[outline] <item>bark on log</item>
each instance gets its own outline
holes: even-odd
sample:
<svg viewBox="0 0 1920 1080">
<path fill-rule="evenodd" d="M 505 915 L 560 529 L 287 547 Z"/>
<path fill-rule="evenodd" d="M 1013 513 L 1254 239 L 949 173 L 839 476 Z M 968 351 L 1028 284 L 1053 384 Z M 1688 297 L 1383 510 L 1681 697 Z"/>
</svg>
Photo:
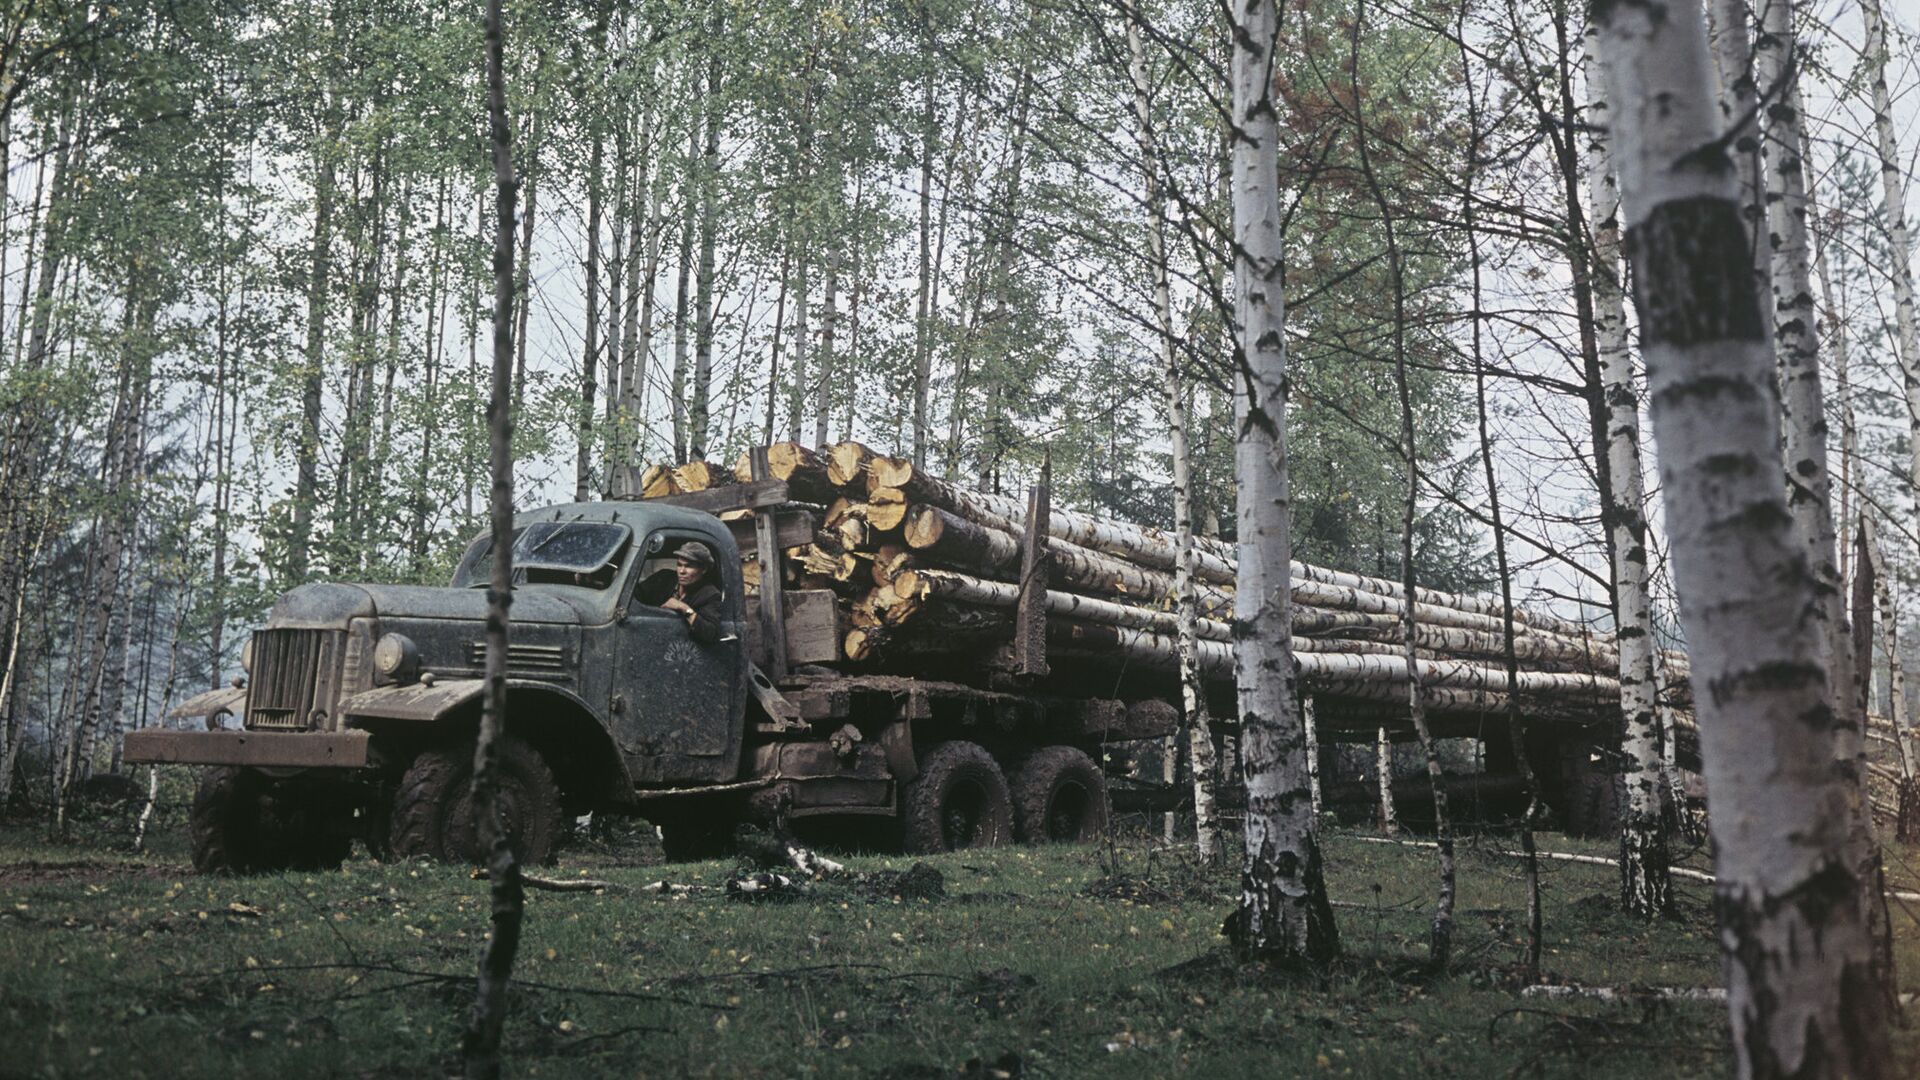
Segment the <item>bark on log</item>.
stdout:
<svg viewBox="0 0 1920 1080">
<path fill-rule="evenodd" d="M 1177 549 L 1173 538 L 1160 530 L 1055 508 L 1050 512 L 1049 535 L 1098 554 L 1123 558 L 1150 569 L 1171 571 L 1177 567 Z M 886 486 L 900 488 L 911 502 L 927 504 L 978 524 L 1017 534 L 1023 526 L 1026 510 L 1019 499 L 957 488 L 900 459 L 887 459 L 898 463 L 888 467 Z M 1405 596 L 1401 583 L 1295 562 L 1289 563 L 1293 580 L 1378 594 L 1396 600 Z M 1237 552 L 1233 545 L 1214 539 L 1195 536 L 1195 574 L 1200 580 L 1223 585 L 1233 585 Z M 1505 610 L 1498 598 L 1419 588 L 1415 596 L 1419 602 L 1485 616 L 1496 626 Z M 1592 630 L 1579 623 L 1515 607 L 1515 621 L 1536 629 L 1574 637 L 1592 635 Z"/>
<path fill-rule="evenodd" d="M 979 606 L 1011 609 L 1018 604 L 1019 587 L 1014 584 L 983 579 L 951 571 L 924 569 L 909 569 L 895 577 L 893 588 L 905 594 Z M 1065 592 L 1048 591 L 1047 608 L 1050 615 L 1085 621 L 1147 630 L 1162 634 L 1178 634 L 1178 616 L 1175 612 L 1146 609 Z M 1200 620 L 1200 638 L 1227 643 L 1231 637 L 1230 624 L 1216 620 Z"/>
<path fill-rule="evenodd" d="M 1018 565 L 1020 556 L 1017 536 L 994 526 L 982 524 L 933 505 L 915 505 L 908 515 L 902 536 L 928 562 L 946 564 L 990 575 L 1011 573 Z M 1148 604 L 1166 602 L 1175 592 L 1171 575 L 1094 552 L 1056 537 L 1048 541 L 1054 577 L 1067 587 L 1110 597 L 1121 597 Z M 1232 596 L 1212 586 L 1195 585 L 1202 616 L 1219 616 L 1231 610 Z"/>
</svg>

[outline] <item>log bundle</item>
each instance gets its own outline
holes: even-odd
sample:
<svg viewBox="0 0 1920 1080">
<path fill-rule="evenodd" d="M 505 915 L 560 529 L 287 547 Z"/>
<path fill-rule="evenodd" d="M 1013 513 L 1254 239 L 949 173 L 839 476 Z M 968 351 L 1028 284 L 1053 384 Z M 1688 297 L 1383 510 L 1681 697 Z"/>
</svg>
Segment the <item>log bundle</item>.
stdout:
<svg viewBox="0 0 1920 1080">
<path fill-rule="evenodd" d="M 826 508 L 810 541 L 785 549 L 783 587 L 828 589 L 838 596 L 846 618 L 842 665 L 852 669 L 896 664 L 906 671 L 934 656 L 974 665 L 987 674 L 1013 637 L 1025 548 L 1043 544 L 1048 568 L 1044 604 L 1046 649 L 1053 655 L 1134 670 L 1177 671 L 1180 606 L 1175 581 L 1177 554 L 1171 534 L 1053 506 L 1045 516 L 1045 536 L 1029 536 L 1027 499 L 965 490 L 893 456 L 847 441 L 819 451 L 789 441 L 765 448 L 768 473 L 788 486 L 789 498 Z M 1402 617 L 1407 593 L 1399 582 L 1295 562 L 1291 564 L 1292 648 L 1304 692 L 1378 702 L 1407 701 Z M 1416 665 L 1430 709 L 1493 712 L 1506 707 L 1505 612 L 1499 598 L 1420 588 L 1413 597 Z M 1618 702 L 1618 653 L 1609 633 L 1546 613 L 1517 608 L 1512 613 L 1518 691 L 1527 710 L 1604 717 Z M 1197 611 L 1198 665 L 1211 684 L 1230 687 L 1233 667 L 1232 612 L 1237 550 L 1226 541 L 1196 537 L 1193 595 Z M 728 468 L 703 461 L 642 471 L 641 497 L 688 493 L 752 480 L 748 454 Z M 1666 665 L 1676 684 L 1667 697 L 1685 707 L 1685 657 L 1674 654 Z M 750 593 L 766 586 L 764 571 L 748 552 L 745 576 Z"/>
</svg>

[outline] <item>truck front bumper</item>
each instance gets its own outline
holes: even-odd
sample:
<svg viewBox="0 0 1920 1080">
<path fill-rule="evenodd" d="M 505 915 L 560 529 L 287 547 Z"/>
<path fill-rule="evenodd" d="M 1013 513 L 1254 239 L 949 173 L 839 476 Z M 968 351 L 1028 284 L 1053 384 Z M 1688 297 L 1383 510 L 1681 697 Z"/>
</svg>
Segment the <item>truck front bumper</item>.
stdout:
<svg viewBox="0 0 1920 1080">
<path fill-rule="evenodd" d="M 133 763 L 155 763 L 296 768 L 364 768 L 369 762 L 369 737 L 365 732 L 320 733 L 314 732 L 273 733 L 244 731 L 195 731 L 149 728 L 127 733 L 124 743 L 124 760 Z"/>
</svg>

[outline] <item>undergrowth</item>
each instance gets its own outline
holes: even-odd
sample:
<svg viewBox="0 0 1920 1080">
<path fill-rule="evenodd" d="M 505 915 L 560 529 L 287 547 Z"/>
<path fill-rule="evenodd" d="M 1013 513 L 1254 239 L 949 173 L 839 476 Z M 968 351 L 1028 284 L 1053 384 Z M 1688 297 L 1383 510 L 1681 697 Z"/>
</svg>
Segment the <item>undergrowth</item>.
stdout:
<svg viewBox="0 0 1920 1080">
<path fill-rule="evenodd" d="M 1324 848 L 1346 957 L 1322 977 L 1263 971 L 1233 963 L 1219 931 L 1237 893 L 1236 874 L 1131 834 L 1102 847 L 997 849 L 923 859 L 846 854 L 849 870 L 779 904 L 743 903 L 725 893 L 733 862 L 664 866 L 644 828 L 583 836 L 547 874 L 608 881 L 604 892 L 532 892 L 506 1044 L 511 1070 L 526 1076 L 977 1076 L 1720 1076 L 1730 1071 L 1722 1006 L 1708 1002 L 1547 999 L 1520 995 L 1524 916 L 1519 866 L 1496 835 L 1462 843 L 1457 964 L 1441 976 L 1425 971 L 1424 951 L 1435 877 L 1431 852 L 1330 830 Z M 0 1074 L 49 1077 L 422 1076 L 452 1071 L 486 910 L 485 886 L 460 868 L 354 859 L 336 873 L 198 879 L 187 868 L 177 822 L 165 821 L 144 853 L 126 851 L 124 825 L 93 818 L 57 845 L 39 824 L 0 830 Z M 1618 913 L 1609 867 L 1550 862 L 1545 868 L 1546 980 L 1586 986 L 1715 986 L 1718 970 L 1705 885 L 1678 881 L 1679 916 L 1650 925 Z M 1920 920 L 1899 910 L 1902 984 L 1920 988 Z M 1546 836 L 1544 848 L 1605 854 L 1605 846 Z M 1897 1032 L 1903 1062 L 1920 1064 L 1920 1038 Z M 1911 889 L 1913 875 L 1898 852 L 1891 871 Z M 694 887 L 671 895 L 648 888 L 660 880 Z"/>
</svg>

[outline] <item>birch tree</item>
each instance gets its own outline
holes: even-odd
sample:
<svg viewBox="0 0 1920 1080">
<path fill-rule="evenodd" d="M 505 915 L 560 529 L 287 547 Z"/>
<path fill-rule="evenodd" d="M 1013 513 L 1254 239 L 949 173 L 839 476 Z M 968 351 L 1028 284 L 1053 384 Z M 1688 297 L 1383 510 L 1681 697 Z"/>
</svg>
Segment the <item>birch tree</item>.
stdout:
<svg viewBox="0 0 1920 1080">
<path fill-rule="evenodd" d="M 489 0 L 486 25 L 486 70 L 490 144 L 496 191 L 492 373 L 487 414 L 490 435 L 491 483 L 489 507 L 492 557 L 486 626 L 482 714 L 475 750 L 472 790 L 478 837 L 488 853 L 491 929 L 481 959 L 475 1000 L 463 1041 L 464 1074 L 471 1080 L 501 1075 L 500 1049 L 507 1005 L 507 991 L 520 939 L 525 895 L 517 862 L 500 817 L 499 743 L 505 726 L 507 660 L 512 580 L 512 439 L 514 424 L 514 220 L 518 182 L 512 158 L 512 138 L 504 91 L 502 0 Z"/>
<path fill-rule="evenodd" d="M 1289 636 L 1289 509 L 1285 425 L 1286 366 L 1281 231 L 1277 168 L 1278 116 L 1272 77 L 1278 11 L 1273 0 L 1236 0 L 1232 7 L 1231 138 L 1234 279 L 1236 472 L 1239 550 L 1233 637 L 1247 807 L 1240 905 L 1231 923 L 1232 942 L 1242 955 L 1289 966 L 1326 964 L 1340 947 L 1325 887 L 1310 796 Z"/>
<path fill-rule="evenodd" d="M 1615 157 L 1661 465 L 1664 506 L 1672 534 L 1674 579 L 1688 640 L 1706 779 L 1716 804 L 1709 824 L 1715 844 L 1716 896 L 1737 1071 L 1742 1077 L 1882 1076 L 1888 1065 L 1883 1003 L 1873 989 L 1861 880 L 1847 857 L 1848 794 L 1834 768 L 1834 721 L 1815 580 L 1787 505 L 1778 459 L 1779 405 L 1733 166 L 1721 142 L 1704 24 L 1695 9 L 1601 1 L 1593 6 L 1597 50 L 1614 116 Z"/>
<path fill-rule="evenodd" d="M 1204 861 L 1213 862 L 1218 844 L 1213 798 L 1213 778 L 1217 767 L 1198 666 L 1198 606 L 1195 594 L 1188 411 L 1173 319 L 1163 199 L 1158 176 L 1159 165 L 1146 60 L 1137 13 L 1130 3 L 1126 9 L 1131 83 L 1148 218 L 1147 241 L 1159 342 L 1160 369 L 1165 382 L 1165 411 L 1170 443 L 1176 559 L 1175 580 L 1179 617 L 1179 671 L 1184 721 L 1189 734 L 1197 851 Z"/>
<path fill-rule="evenodd" d="M 1595 328 L 1608 414 L 1607 439 L 1611 545 L 1617 614 L 1614 638 L 1619 653 L 1622 729 L 1621 770 L 1625 797 L 1620 816 L 1621 907 L 1644 918 L 1669 911 L 1672 903 L 1669 867 L 1671 858 L 1663 810 L 1661 736 L 1656 710 L 1657 689 L 1649 591 L 1649 568 L 1638 395 L 1628 341 L 1619 247 L 1619 193 L 1614 174 L 1608 130 L 1612 117 L 1600 78 L 1589 77 L 1588 181 L 1592 208 Z"/>
<path fill-rule="evenodd" d="M 1917 325 L 1911 263 L 1912 248 L 1905 213 L 1905 181 L 1895 130 L 1886 71 L 1890 59 L 1887 26 L 1880 0 L 1860 0 L 1866 33 L 1865 58 L 1869 68 L 1876 148 L 1882 187 L 1882 222 L 1893 252 L 1887 268 L 1894 292 L 1896 337 L 1895 347 L 1908 415 L 1909 448 L 1908 481 L 1914 491 L 1920 492 L 1920 329 Z"/>
</svg>

